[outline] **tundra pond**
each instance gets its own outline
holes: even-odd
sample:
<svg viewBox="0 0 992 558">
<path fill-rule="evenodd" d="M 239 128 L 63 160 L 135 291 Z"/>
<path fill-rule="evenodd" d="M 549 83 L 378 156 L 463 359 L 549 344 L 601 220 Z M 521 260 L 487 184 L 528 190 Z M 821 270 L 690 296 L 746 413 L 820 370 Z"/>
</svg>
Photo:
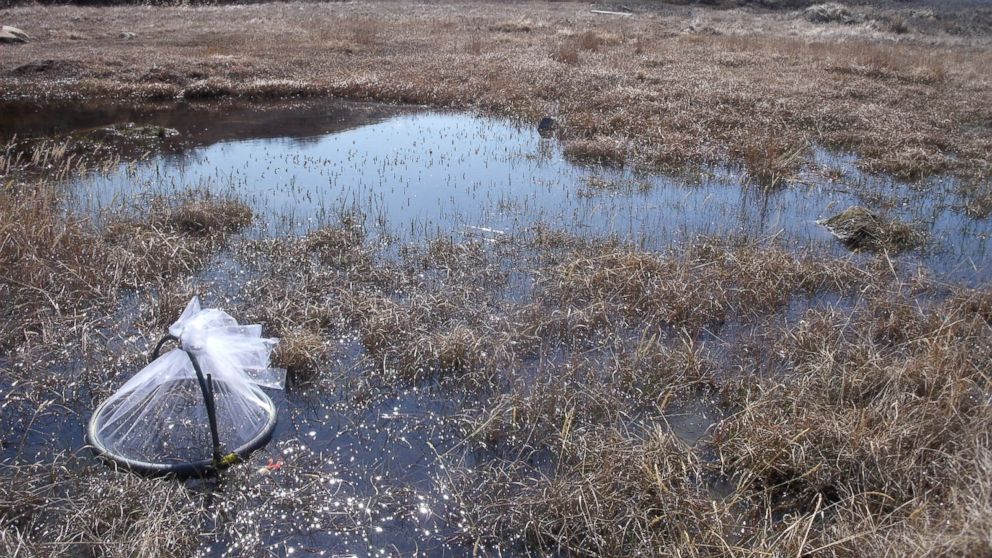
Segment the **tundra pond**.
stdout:
<svg viewBox="0 0 992 558">
<path fill-rule="evenodd" d="M 25 138 L 92 143 L 90 165 L 58 181 L 66 214 L 94 226 L 108 243 L 163 244 L 160 279 L 127 287 L 105 317 L 88 319 L 84 345 L 52 348 L 39 341 L 0 357 L 3 426 L 0 460 L 14 471 L 54 463 L 76 478 L 101 483 L 97 498 L 112 499 L 136 483 L 177 483 L 188 500 L 168 504 L 194 536 L 192 551 L 203 556 L 278 555 L 340 556 L 618 554 L 678 540 L 656 529 L 673 511 L 590 510 L 567 493 L 616 489 L 637 509 L 654 485 L 672 508 L 694 509 L 693 521 L 715 527 L 730 546 L 786 543 L 794 517 L 804 517 L 818 536 L 829 537 L 829 527 L 812 527 L 828 505 L 842 522 L 846 496 L 838 484 L 818 480 L 815 467 L 792 481 L 773 449 L 753 463 L 726 439 L 732 427 L 741 439 L 757 427 L 743 419 L 753 403 L 747 378 L 792 373 L 804 357 L 776 336 L 812 344 L 846 319 L 856 338 L 860 315 L 890 315 L 891 336 L 925 340 L 932 313 L 991 278 L 986 249 L 992 226 L 988 217 L 970 208 L 966 185 L 944 176 L 913 184 L 859 172 L 854 156 L 819 149 L 784 186 L 762 187 L 736 167 L 705 167 L 669 174 L 565 156 L 553 134 L 543 137 L 533 125 L 452 111 L 324 100 L 250 104 L 230 102 L 179 105 L 46 107 L 43 116 L 26 105 L 3 111 L 6 131 Z M 83 429 L 94 405 L 139 369 L 151 348 L 193 294 L 284 340 L 276 361 L 290 370 L 285 392 L 270 392 L 279 409 L 279 422 L 270 445 L 215 480 L 138 481 L 102 466 L 84 449 Z M 900 249 L 851 251 L 820 223 L 854 206 L 909 226 L 920 242 Z M 639 463 L 648 454 L 653 480 L 603 488 L 580 485 L 607 465 L 609 455 Z M 249 210 L 251 224 L 179 227 L 169 217 L 188 205 L 223 221 L 227 203 Z M 34 367 L 48 370 L 44 387 L 19 379 Z M 900 480 L 911 496 L 890 493 L 887 514 L 917 495 Z M 903 356 L 913 350 L 877 335 L 871 339 Z M 24 520 L 26 528 L 55 529 L 49 523 Z M 126 130 L 154 130 L 138 138 Z"/>
</svg>

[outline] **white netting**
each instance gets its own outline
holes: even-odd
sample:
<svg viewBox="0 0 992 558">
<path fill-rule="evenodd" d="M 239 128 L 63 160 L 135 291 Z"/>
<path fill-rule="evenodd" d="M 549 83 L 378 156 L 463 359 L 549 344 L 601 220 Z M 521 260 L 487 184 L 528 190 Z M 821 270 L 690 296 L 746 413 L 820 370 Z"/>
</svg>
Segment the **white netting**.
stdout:
<svg viewBox="0 0 992 558">
<path fill-rule="evenodd" d="M 247 445 L 271 428 L 275 416 L 272 402 L 259 386 L 283 389 L 286 370 L 269 367 L 269 358 L 278 340 L 261 337 L 261 325 L 240 325 L 229 315 L 219 309 L 201 309 L 198 298 L 193 298 L 179 319 L 169 329 L 170 334 L 179 339 L 183 349 L 176 348 L 159 357 L 129 380 L 98 409 L 90 429 L 92 440 L 111 456 L 148 464 L 173 465 L 211 460 L 213 449 L 205 403 L 191 359 L 184 350 L 191 352 L 198 362 L 203 373 L 212 377 L 219 438 L 225 452 L 235 451 Z"/>
</svg>

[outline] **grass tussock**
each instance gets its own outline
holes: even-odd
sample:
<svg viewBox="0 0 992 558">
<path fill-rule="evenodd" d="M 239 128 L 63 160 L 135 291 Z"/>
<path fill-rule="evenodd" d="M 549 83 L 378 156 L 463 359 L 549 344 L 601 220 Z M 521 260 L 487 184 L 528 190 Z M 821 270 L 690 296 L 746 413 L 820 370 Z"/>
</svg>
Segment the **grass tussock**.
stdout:
<svg viewBox="0 0 992 558">
<path fill-rule="evenodd" d="M 526 476 L 518 483 L 506 483 L 510 479 L 520 478 L 519 462 L 502 463 L 473 472 L 460 479 L 467 485 L 467 497 L 482 510 L 473 522 L 477 536 L 491 538 L 502 532 L 523 533 L 532 547 L 545 551 L 560 550 L 583 555 L 629 555 L 675 549 L 685 542 L 689 533 L 700 547 L 718 543 L 720 536 L 712 524 L 719 511 L 695 481 L 700 476 L 700 464 L 692 458 L 686 446 L 663 428 L 655 428 L 633 438 L 623 433 L 601 427 L 569 433 L 567 456 L 558 464 L 556 473 L 548 477 Z"/>
<path fill-rule="evenodd" d="M 603 136 L 598 136 L 593 138 L 569 140 L 563 145 L 563 152 L 566 157 L 574 161 L 586 163 L 623 163 L 626 159 L 626 146 L 621 142 L 615 139 Z"/>
<path fill-rule="evenodd" d="M 330 352 L 327 342 L 319 331 L 303 328 L 298 328 L 280 332 L 279 344 L 273 355 L 273 362 L 276 366 L 284 368 L 294 381 L 303 382 L 314 379 L 320 372 L 320 366 L 327 362 Z"/>
<path fill-rule="evenodd" d="M 989 322 L 974 310 L 974 294 L 963 294 L 929 310 L 892 308 L 905 302 L 890 300 L 873 301 L 853 315 L 812 312 L 782 334 L 783 368 L 781 374 L 755 381 L 737 413 L 722 423 L 713 437 L 725 467 L 739 475 L 740 483 L 769 498 L 780 492 L 789 496 L 782 505 L 808 504 L 819 498 L 847 516 L 848 524 L 888 516 L 886 524 L 876 525 L 863 536 L 878 545 L 889 529 L 903 536 L 917 529 L 932 529 L 933 515 L 921 524 L 913 518 L 925 509 L 936 510 L 974 491 L 973 476 L 988 460 L 989 387 L 984 370 L 991 355 L 987 341 Z M 969 525 L 951 546 L 953 555 L 988 544 Z M 825 538 L 812 544 L 834 544 L 853 553 L 864 548 L 862 541 Z M 961 521 L 971 513 L 964 507 L 939 514 Z M 916 317 L 887 323 L 887 315 Z M 906 333 L 894 336 L 885 331 L 905 329 Z M 947 540 L 926 541 L 940 548 Z M 829 530 L 814 536 L 831 535 Z"/>
<path fill-rule="evenodd" d="M 866 283 L 850 306 L 814 308 L 795 318 L 748 316 L 744 321 L 767 329 L 766 348 L 757 351 L 736 340 L 728 345 L 744 352 L 726 375 L 728 364 L 703 347 L 698 333 L 647 335 L 633 343 L 614 337 L 605 363 L 590 351 L 539 371 L 537 377 L 470 416 L 466 430 L 484 454 L 498 456 L 472 468 L 456 469 L 455 483 L 471 506 L 469 537 L 495 541 L 509 533 L 525 533 L 529 548 L 595 555 L 627 555 L 660 551 L 693 555 L 795 555 L 825 551 L 878 555 L 889 553 L 973 555 L 988 552 L 988 483 L 983 475 L 989 465 L 990 388 L 985 371 L 992 356 L 989 293 L 965 289 L 938 303 L 926 304 L 917 297 L 927 289 L 926 282 Z M 577 298 L 555 299 L 562 311 L 574 312 L 589 302 L 607 308 L 651 299 L 641 279 L 659 274 L 661 258 L 627 255 L 614 267 L 608 254 L 597 268 L 616 269 L 623 282 L 612 283 L 608 271 L 590 276 L 596 279 L 562 288 Z M 675 402 L 716 391 L 727 413 L 697 443 L 684 442 L 662 414 Z M 702 279 L 709 287 L 746 284 L 749 273 Z M 746 249 L 708 246 L 723 259 L 747 260 Z M 745 295 L 758 308 L 776 307 Z M 712 266 L 694 258 L 693 270 Z M 630 322 L 608 326 L 613 331 L 627 329 Z"/>
<path fill-rule="evenodd" d="M 32 339 L 53 342 L 52 335 L 71 337 L 95 326 L 123 289 L 136 288 L 163 278 L 176 278 L 195 269 L 219 246 L 225 235 L 249 225 L 252 211 L 239 202 L 193 195 L 182 201 L 170 204 L 160 198 L 123 212 L 101 226 L 82 216 L 65 213 L 57 181 L 71 173 L 93 170 L 98 159 L 81 157 L 64 142 L 39 141 L 7 144 L 4 168 L 8 176 L 14 178 L 0 193 L 0 291 L 3 295 L 0 305 L 0 345 L 9 347 Z"/>
<path fill-rule="evenodd" d="M 743 160 L 748 180 L 766 189 L 773 189 L 783 186 L 797 171 L 804 159 L 805 148 L 801 147 L 797 148 L 784 145 L 771 139 L 765 138 L 745 147 L 743 154 Z"/>
<path fill-rule="evenodd" d="M 896 252 L 914 248 L 923 243 L 923 235 L 910 225 L 893 219 L 886 219 L 860 206 L 853 206 L 840 213 L 819 222 L 844 244 L 856 250 L 887 251 Z"/>
<path fill-rule="evenodd" d="M 203 237 L 218 234 L 227 234 L 241 231 L 252 224 L 254 217 L 252 210 L 240 200 L 218 198 L 208 195 L 189 194 L 178 202 L 174 202 L 162 197 L 151 198 L 143 207 L 137 208 L 138 215 L 111 222 L 107 228 L 107 234 L 112 237 L 118 237 L 132 232 L 136 229 L 164 231 Z"/>
<path fill-rule="evenodd" d="M 0 192 L 0 270 L 0 306 L 3 318 L 0 322 L 0 345 L 10 345 L 46 331 L 42 324 L 49 319 L 66 321 L 72 324 L 86 319 L 80 313 L 85 307 L 82 301 L 93 299 L 105 299 L 112 295 L 112 284 L 106 280 L 117 273 L 118 265 L 111 252 L 83 220 L 63 217 L 55 192 L 40 188 L 22 193 Z"/>
<path fill-rule="evenodd" d="M 529 33 L 539 26 L 532 20 L 524 18 L 519 20 L 509 21 L 503 21 L 492 24 L 489 28 L 492 31 L 503 33 Z"/>
<path fill-rule="evenodd" d="M 601 312 L 603 320 L 622 320 L 626 323 L 637 324 L 646 322 L 662 326 L 684 327 L 694 330 L 707 325 L 717 325 L 735 316 L 761 314 L 776 311 L 796 296 L 828 292 L 843 292 L 866 280 L 864 273 L 847 262 L 819 261 L 811 256 L 798 258 L 783 250 L 746 244 L 734 246 L 730 257 L 727 244 L 701 242 L 680 251 L 664 255 L 628 250 L 580 253 L 547 271 L 538 284 L 546 300 L 552 305 Z"/>
<path fill-rule="evenodd" d="M 572 41 L 564 41 L 555 47 L 551 53 L 551 58 L 557 62 L 568 65 L 575 66 L 579 64 L 580 60 L 580 50 L 578 45 Z"/>
</svg>

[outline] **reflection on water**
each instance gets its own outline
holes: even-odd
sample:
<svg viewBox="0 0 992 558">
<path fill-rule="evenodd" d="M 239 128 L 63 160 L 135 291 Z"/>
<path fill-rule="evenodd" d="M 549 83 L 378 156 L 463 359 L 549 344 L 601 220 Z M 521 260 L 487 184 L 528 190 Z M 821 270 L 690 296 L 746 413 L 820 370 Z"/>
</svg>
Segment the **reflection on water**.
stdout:
<svg viewBox="0 0 992 558">
<path fill-rule="evenodd" d="M 794 185 L 771 192 L 743 184 L 739 170 L 715 167 L 691 177 L 644 174 L 625 169 L 573 164 L 564 158 L 553 139 L 541 139 L 536 130 L 509 122 L 464 114 L 323 101 L 261 109 L 235 108 L 153 112 L 147 115 L 152 122 L 181 130 L 176 145 L 138 165 L 122 165 L 117 172 L 82 179 L 75 190 L 83 207 L 98 209 L 139 194 L 164 194 L 200 188 L 245 199 L 264 220 L 263 232 L 301 232 L 331 220 L 342 211 L 358 209 L 382 231 L 408 241 L 440 234 L 492 235 L 518 233 L 537 223 L 583 235 L 615 234 L 650 248 L 663 248 L 670 243 L 703 234 L 775 237 L 800 245 L 815 245 L 834 254 L 845 252 L 817 222 L 857 203 L 919 225 L 930 234 L 925 249 L 901 257 L 921 263 L 947 277 L 976 283 L 988 277 L 985 255 L 990 221 L 970 219 L 961 211 L 951 179 L 913 186 L 861 175 L 850 158 L 819 151 Z M 834 181 L 821 176 L 825 168 L 832 169 Z M 133 112 L 121 115 L 140 120 L 142 114 Z"/>
</svg>

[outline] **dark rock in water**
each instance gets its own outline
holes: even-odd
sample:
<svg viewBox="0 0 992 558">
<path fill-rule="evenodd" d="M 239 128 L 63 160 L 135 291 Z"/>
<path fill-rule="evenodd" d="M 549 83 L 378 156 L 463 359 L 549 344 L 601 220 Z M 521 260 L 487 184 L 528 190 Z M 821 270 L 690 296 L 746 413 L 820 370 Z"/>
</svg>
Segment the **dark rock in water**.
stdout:
<svg viewBox="0 0 992 558">
<path fill-rule="evenodd" d="M 850 248 L 855 250 L 888 251 L 900 251 L 915 247 L 923 243 L 923 235 L 909 224 L 883 218 L 865 208 L 858 206 L 853 206 L 832 217 L 816 222 L 827 228 L 833 235 Z"/>
<path fill-rule="evenodd" d="M 558 122 L 554 118 L 550 117 L 545 117 L 540 120 L 538 127 L 538 132 L 541 137 L 550 137 L 558 127 Z"/>
<path fill-rule="evenodd" d="M 12 44 L 17 43 L 24 43 L 31 39 L 25 32 L 15 27 L 3 25 L 5 26 L 0 26 L 0 43 Z"/>
</svg>

